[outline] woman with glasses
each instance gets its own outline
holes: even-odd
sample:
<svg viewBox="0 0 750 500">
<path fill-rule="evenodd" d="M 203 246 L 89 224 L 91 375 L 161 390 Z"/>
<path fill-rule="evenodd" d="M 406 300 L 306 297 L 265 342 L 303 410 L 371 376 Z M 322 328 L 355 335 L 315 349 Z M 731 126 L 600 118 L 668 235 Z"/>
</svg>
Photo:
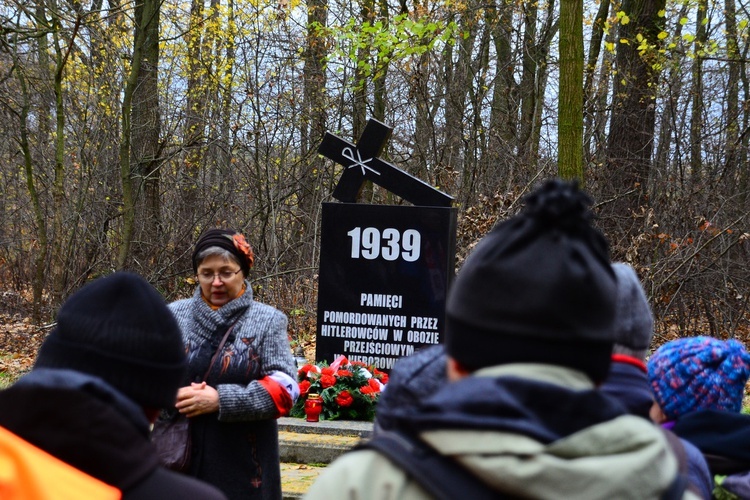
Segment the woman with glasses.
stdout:
<svg viewBox="0 0 750 500">
<path fill-rule="evenodd" d="M 281 498 L 277 418 L 288 413 L 299 393 L 296 381 L 296 372 L 287 334 L 287 317 L 278 310 L 254 300 L 247 277 L 254 261 L 254 253 L 242 234 L 225 229 L 212 229 L 204 233 L 195 244 L 192 259 L 198 285 L 192 298 L 173 302 L 169 306 L 181 329 L 189 362 L 188 379 L 177 395 L 176 409 L 191 420 L 192 453 L 189 474 L 216 485 L 231 499 Z"/>
</svg>

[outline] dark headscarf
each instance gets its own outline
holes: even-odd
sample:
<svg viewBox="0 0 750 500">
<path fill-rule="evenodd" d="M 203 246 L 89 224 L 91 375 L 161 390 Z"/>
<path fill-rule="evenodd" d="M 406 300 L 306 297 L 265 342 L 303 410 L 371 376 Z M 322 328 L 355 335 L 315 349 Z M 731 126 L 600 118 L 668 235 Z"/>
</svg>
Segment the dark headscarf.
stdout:
<svg viewBox="0 0 750 500">
<path fill-rule="evenodd" d="M 204 250 L 211 247 L 218 247 L 226 250 L 233 254 L 237 259 L 245 276 L 249 275 L 249 269 L 253 266 L 254 260 L 254 254 L 252 249 L 245 239 L 243 235 L 233 230 L 225 229 L 212 229 L 203 233 L 194 246 L 192 257 L 194 272 L 196 272 L 199 264 L 198 259 L 198 255 Z"/>
</svg>

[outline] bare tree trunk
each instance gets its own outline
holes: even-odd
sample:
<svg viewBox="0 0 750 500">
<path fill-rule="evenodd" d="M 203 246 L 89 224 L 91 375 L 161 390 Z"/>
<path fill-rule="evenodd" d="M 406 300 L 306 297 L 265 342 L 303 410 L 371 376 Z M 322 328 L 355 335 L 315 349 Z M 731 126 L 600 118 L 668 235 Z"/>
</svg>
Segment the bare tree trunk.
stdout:
<svg viewBox="0 0 750 500">
<path fill-rule="evenodd" d="M 381 122 L 385 122 L 386 102 L 386 84 L 389 66 L 389 61 L 393 53 L 389 52 L 385 54 L 378 54 L 375 66 L 375 73 L 373 76 L 373 117 Z M 387 0 L 379 0 L 378 5 L 379 9 L 378 16 L 380 22 L 383 23 L 384 29 L 388 29 L 390 18 Z"/>
<path fill-rule="evenodd" d="M 659 11 L 665 8 L 665 0 L 624 0 L 622 10 L 630 17 L 630 22 L 619 26 L 619 38 L 630 42 L 617 44 L 616 66 L 617 76 L 614 80 L 613 97 L 608 146 L 608 179 L 600 186 L 602 190 L 600 211 L 605 227 L 616 250 L 620 250 L 619 245 L 627 246 L 629 238 L 640 230 L 639 222 L 633 216 L 645 200 L 645 191 L 650 172 L 655 126 L 655 111 L 654 100 L 659 74 L 651 59 L 657 56 L 660 42 L 657 36 L 661 31 Z M 655 50 L 640 55 L 636 36 L 640 34 Z"/>
<path fill-rule="evenodd" d="M 59 32 L 61 28 L 59 18 L 53 17 L 53 35 L 56 65 L 53 84 L 55 99 L 56 124 L 55 129 L 55 156 L 54 177 L 52 191 L 52 211 L 53 215 L 52 224 L 52 232 L 53 236 L 51 252 L 52 256 L 51 268 L 53 300 L 57 303 L 61 302 L 64 294 L 66 279 L 65 237 L 66 231 L 65 223 L 66 207 L 65 136 L 66 112 L 63 96 L 63 89 L 64 71 L 80 25 L 80 18 L 76 19 L 74 30 L 66 46 L 62 46 L 59 37 Z"/>
<path fill-rule="evenodd" d="M 226 44 L 227 63 L 224 81 L 227 81 L 227 87 L 223 89 L 222 112 L 222 135 L 226 144 L 229 146 L 231 142 L 230 135 L 230 124 L 232 116 L 232 105 L 233 77 L 235 69 L 235 44 L 236 28 L 234 22 L 235 12 L 235 0 L 228 0 L 228 20 L 229 18 L 228 36 L 224 43 Z M 230 158 L 226 158 L 227 164 Z"/>
<path fill-rule="evenodd" d="M 353 123 L 353 135 L 356 140 L 362 133 L 366 125 L 367 117 L 368 81 L 369 75 L 365 72 L 364 67 L 361 63 L 369 63 L 370 57 L 369 53 L 370 48 L 366 46 L 360 46 L 357 51 L 357 64 L 354 70 L 353 113 L 352 121 Z M 363 26 L 366 25 L 371 26 L 375 19 L 375 5 L 374 0 L 360 0 L 360 20 Z"/>
<path fill-rule="evenodd" d="M 445 168 L 457 172 L 463 172 L 466 167 L 465 163 L 464 136 L 467 132 L 466 107 L 467 96 L 472 85 L 471 79 L 472 75 L 471 66 L 478 27 L 478 21 L 475 17 L 479 9 L 470 1 L 462 11 L 459 26 L 460 31 L 465 34 L 455 46 L 458 52 L 456 63 L 450 45 L 446 50 L 445 78 L 446 88 L 444 145 L 441 149 L 440 170 Z M 447 179 L 439 175 L 436 180 L 436 185 L 446 186 Z"/>
<path fill-rule="evenodd" d="M 300 255 L 312 262 L 316 262 L 317 254 L 317 232 L 318 214 L 322 193 L 331 191 L 322 188 L 323 176 L 318 165 L 317 148 L 326 131 L 327 114 L 326 95 L 324 91 L 327 82 L 325 66 L 328 54 L 325 39 L 321 34 L 326 27 L 328 10 L 327 0 L 311 0 L 306 3 L 308 11 L 306 45 L 304 53 L 302 121 L 302 146 L 301 153 L 302 157 L 299 187 L 299 216 L 296 222 L 296 229 L 304 246 Z"/>
<path fill-rule="evenodd" d="M 512 35 L 513 31 L 511 6 L 503 0 L 499 0 L 498 5 L 492 4 L 488 5 L 486 13 L 486 22 L 492 34 L 497 60 L 497 78 L 494 84 L 494 88 L 491 112 L 490 128 L 497 131 L 496 136 L 506 142 L 512 141 L 517 135 L 518 119 L 517 106 L 515 102 L 515 96 L 517 92 L 516 84 L 513 77 L 514 65 L 512 47 Z"/>
<path fill-rule="evenodd" d="M 750 151 L 750 116 L 747 109 L 743 109 L 742 120 L 742 133 L 740 137 L 741 147 L 738 153 L 738 180 L 738 191 L 743 194 L 742 199 L 746 205 L 750 199 L 750 168 L 748 168 L 748 155 Z M 745 44 L 742 55 L 739 60 L 740 67 L 739 76 L 742 84 L 743 96 L 743 102 L 750 102 L 750 80 L 747 76 L 746 63 L 750 49 L 750 44 Z"/>
<path fill-rule="evenodd" d="M 150 16 L 142 18 L 141 28 L 144 32 L 143 57 L 133 95 L 132 119 L 131 166 L 137 172 L 138 178 L 136 202 L 136 224 L 140 226 L 132 253 L 140 266 L 152 267 L 163 240 L 161 233 L 160 178 L 160 114 L 158 92 L 159 32 L 159 7 L 157 3 L 153 7 L 147 8 L 143 5 L 135 10 L 136 18 L 142 13 Z"/>
<path fill-rule="evenodd" d="M 727 88 L 726 142 L 727 148 L 723 177 L 727 172 L 736 172 L 737 165 L 739 157 L 738 152 L 740 148 L 739 139 L 739 88 L 740 68 L 736 14 L 736 8 L 734 0 L 725 0 L 724 9 L 727 44 L 728 71 Z"/>
<path fill-rule="evenodd" d="M 204 0 L 192 0 L 191 4 L 188 30 L 185 37 L 188 52 L 187 57 L 187 94 L 183 140 L 184 157 L 180 214 L 182 223 L 186 224 L 193 219 L 193 214 L 202 212 L 200 190 L 201 176 L 204 166 L 207 88 L 207 73 L 203 62 L 209 58 L 209 54 L 204 53 L 206 49 L 204 39 L 206 27 L 204 16 Z"/>
<path fill-rule="evenodd" d="M 415 140 L 417 167 L 414 174 L 422 179 L 426 179 L 427 175 L 427 165 L 431 152 L 434 148 L 434 141 L 432 135 L 433 130 L 429 104 L 427 87 L 429 78 L 428 73 L 428 62 L 429 56 L 425 55 L 421 55 L 417 64 L 416 74 L 414 79 L 413 86 L 415 97 L 416 116 L 415 133 Z"/>
<path fill-rule="evenodd" d="M 558 173 L 561 178 L 568 179 L 579 179 L 582 183 L 584 178 L 583 163 L 583 31 L 582 27 L 583 11 L 582 0 L 561 0 L 560 9 L 560 92 L 558 110 Z"/>
<path fill-rule="evenodd" d="M 592 161 L 594 157 L 595 122 L 594 118 L 596 113 L 597 95 L 597 90 L 594 86 L 594 79 L 604 37 L 604 29 L 609 14 L 610 0 L 601 0 L 593 25 L 591 40 L 589 46 L 589 52 L 584 69 L 585 73 L 584 80 L 584 137 L 583 141 L 584 149 L 584 159 L 588 164 Z M 605 64 L 603 60 L 602 65 Z"/>
<path fill-rule="evenodd" d="M 556 21 L 555 6 L 554 1 L 549 1 L 547 5 L 546 18 L 535 46 L 536 74 L 534 83 L 535 95 L 534 102 L 535 106 L 532 118 L 532 124 L 531 135 L 527 142 L 527 161 L 530 166 L 537 164 L 539 149 L 540 136 L 542 125 L 542 116 L 549 73 L 549 68 L 548 64 L 550 48 L 553 39 L 559 28 L 559 21 Z"/>
<path fill-rule="evenodd" d="M 522 6 L 524 17 L 524 24 L 521 85 L 519 91 L 521 102 L 520 125 L 519 130 L 518 143 L 520 150 L 520 155 L 526 162 L 530 157 L 531 148 L 529 143 L 534 126 L 534 115 L 536 111 L 536 80 L 538 64 L 536 55 L 538 7 L 536 3 L 523 2 Z"/>
<path fill-rule="evenodd" d="M 32 287 L 33 300 L 32 305 L 32 319 L 35 323 L 39 323 L 41 319 L 41 308 L 44 285 L 45 268 L 49 247 L 46 222 L 44 212 L 37 192 L 30 146 L 28 138 L 28 116 L 31 105 L 25 76 L 22 69 L 15 69 L 22 93 L 22 106 L 19 118 L 20 122 L 20 145 L 24 160 L 24 169 L 27 188 L 33 209 L 35 224 L 36 237 L 38 241 L 37 250 L 34 261 L 34 269 Z"/>
<path fill-rule="evenodd" d="M 706 28 L 703 21 L 706 17 L 706 0 L 699 0 L 696 12 L 696 37 L 694 43 L 695 58 L 693 59 L 691 92 L 692 106 L 690 126 L 690 151 L 691 183 L 694 188 L 700 185 L 702 174 L 702 160 L 701 156 L 702 148 L 703 96 L 703 64 L 705 45 L 707 38 Z"/>
<path fill-rule="evenodd" d="M 466 105 L 465 120 L 468 124 L 467 137 L 464 148 L 462 172 L 446 172 L 444 183 L 446 191 L 454 195 L 463 206 L 471 206 L 479 195 L 471 186 L 465 186 L 461 183 L 466 178 L 476 179 L 478 171 L 482 170 L 482 163 L 485 156 L 489 154 L 488 147 L 489 135 L 484 121 L 486 104 L 490 90 L 492 85 L 488 81 L 491 65 L 489 54 L 492 42 L 490 30 L 477 19 L 479 33 L 477 35 L 479 39 L 476 43 L 475 55 L 471 64 L 471 74 L 467 84 L 468 99 Z M 468 176 L 463 173 L 467 170 L 472 173 Z"/>
<path fill-rule="evenodd" d="M 676 125 L 679 102 L 682 95 L 683 81 L 681 75 L 682 61 L 675 61 L 670 68 L 668 77 L 665 86 L 667 95 L 664 105 L 664 111 L 660 121 L 659 138 L 655 159 L 654 170 L 649 181 L 648 191 L 652 193 L 656 190 L 654 174 L 667 176 L 670 167 L 669 162 L 669 154 Z M 676 23 L 674 38 L 681 40 L 683 24 Z M 688 14 L 688 4 L 684 4 L 678 16 L 680 20 Z M 680 189 L 684 186 L 684 180 L 681 167 L 678 176 Z M 679 159 L 680 155 L 678 150 L 676 157 Z M 677 148 L 680 142 L 676 142 Z"/>
<path fill-rule="evenodd" d="M 38 111 L 39 118 L 38 129 L 39 137 L 46 141 L 51 137 L 51 125 L 50 121 L 51 113 L 55 105 L 54 93 L 50 91 L 52 82 L 50 77 L 52 73 L 48 39 L 48 35 L 37 37 L 37 54 L 40 73 L 41 85 L 41 93 Z M 46 19 L 47 14 L 44 0 L 38 0 L 35 12 L 38 19 Z"/>
<path fill-rule="evenodd" d="M 234 0 L 227 0 L 226 26 L 220 31 L 211 34 L 211 43 L 217 61 L 223 61 L 220 67 L 217 62 L 216 72 L 217 80 L 210 88 L 213 96 L 211 100 L 210 139 L 207 155 L 211 162 L 211 170 L 217 177 L 217 183 L 223 194 L 232 190 L 231 182 L 232 177 L 227 170 L 231 168 L 232 148 L 231 128 L 232 112 L 232 101 L 234 89 L 236 28 L 234 21 Z M 221 4 L 219 0 L 212 0 L 211 6 L 214 23 L 218 25 L 220 21 Z"/>
<path fill-rule="evenodd" d="M 308 13 L 303 75 L 304 85 L 304 98 L 301 133 L 302 139 L 302 157 L 308 157 L 311 151 L 315 151 L 326 130 L 326 107 L 322 90 L 326 85 L 325 62 L 327 55 L 324 39 L 321 34 L 326 25 L 328 5 L 326 0 L 309 0 L 307 4 Z"/>
<path fill-rule="evenodd" d="M 587 165 L 597 168 L 592 168 L 587 171 L 587 181 L 595 179 L 598 173 L 602 171 L 601 166 L 605 163 L 607 144 L 607 126 L 610 116 L 608 102 L 610 81 L 613 75 L 614 62 L 615 58 L 609 51 L 605 51 L 602 56 L 602 60 L 597 72 L 597 76 L 591 91 L 591 108 L 586 113 L 585 118 L 590 120 L 589 124 L 585 126 L 585 133 L 590 134 L 585 137 L 584 147 L 590 151 Z M 605 43 L 616 43 L 616 30 L 612 29 L 605 38 Z"/>
<path fill-rule="evenodd" d="M 41 310 L 43 293 L 46 283 L 48 258 L 50 251 L 47 222 L 42 201 L 36 185 L 34 165 L 29 138 L 29 123 L 28 116 L 32 103 L 31 93 L 29 92 L 27 79 L 23 69 L 19 66 L 16 70 L 22 92 L 22 106 L 20 118 L 21 151 L 23 152 L 26 184 L 32 204 L 38 243 L 38 253 L 35 258 L 32 288 L 33 301 L 32 308 L 32 319 L 37 324 L 41 319 Z M 49 50 L 48 35 L 37 36 L 38 75 L 40 91 L 38 103 L 35 109 L 38 139 L 41 145 L 47 144 L 52 136 L 52 129 L 50 119 L 52 110 L 56 105 L 55 95 L 51 90 L 51 62 L 49 56 Z M 39 20 L 46 19 L 47 15 L 44 1 L 38 1 L 34 12 Z"/>
<path fill-rule="evenodd" d="M 231 174 L 226 170 L 227 164 L 221 161 L 225 157 L 226 145 L 221 142 L 223 122 L 222 111 L 223 96 L 221 88 L 224 81 L 221 76 L 226 74 L 224 66 L 233 64 L 225 59 L 223 52 L 224 39 L 228 39 L 228 27 L 221 26 L 221 14 L 222 8 L 220 0 L 210 0 L 210 11 L 205 22 L 205 29 L 203 35 L 202 66 L 207 69 L 205 94 L 205 110 L 204 114 L 206 139 L 203 146 L 204 156 L 202 163 L 204 169 L 208 171 L 208 178 L 211 185 L 216 187 L 218 193 L 225 193 L 228 180 L 232 178 Z"/>
<path fill-rule="evenodd" d="M 149 23 L 156 21 L 158 30 L 158 14 L 159 4 L 158 0 L 144 0 L 136 5 L 136 11 L 133 53 L 129 73 L 123 94 L 123 99 L 121 109 L 121 118 L 122 122 L 119 161 L 123 196 L 123 229 L 118 253 L 117 264 L 118 269 L 125 268 L 130 257 L 133 238 L 135 233 L 137 193 L 136 175 L 131 165 L 131 145 L 133 141 L 131 115 L 134 106 L 137 87 L 141 79 L 140 75 L 142 65 L 148 53 L 146 46 L 149 29 Z"/>
<path fill-rule="evenodd" d="M 502 0 L 489 3 L 485 9 L 485 23 L 491 34 L 496 57 L 496 76 L 492 86 L 492 95 L 486 152 L 483 156 L 480 167 L 474 171 L 464 170 L 462 183 L 465 192 L 474 192 L 487 178 L 494 185 L 504 181 L 504 188 L 510 187 L 515 180 L 516 156 L 517 152 L 515 143 L 518 127 L 518 107 L 516 99 L 518 91 L 513 75 L 514 71 L 514 55 L 512 49 L 513 28 L 512 23 L 512 5 Z"/>
</svg>

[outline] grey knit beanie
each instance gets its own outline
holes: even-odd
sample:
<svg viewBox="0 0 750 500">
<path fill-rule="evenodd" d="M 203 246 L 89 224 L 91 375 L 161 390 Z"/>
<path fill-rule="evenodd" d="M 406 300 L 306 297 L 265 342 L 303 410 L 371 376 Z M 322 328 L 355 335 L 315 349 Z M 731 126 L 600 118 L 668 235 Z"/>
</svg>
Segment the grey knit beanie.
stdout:
<svg viewBox="0 0 750 500">
<path fill-rule="evenodd" d="M 34 367 L 63 368 L 98 376 L 137 403 L 146 408 L 158 409 L 172 406 L 176 398 L 176 392 L 186 372 L 186 357 L 179 327 L 161 295 L 144 279 L 133 273 L 119 272 L 91 282 L 69 297 L 58 313 L 57 326 L 44 341 Z"/>
<path fill-rule="evenodd" d="M 614 263 L 612 267 L 617 277 L 617 288 L 618 296 L 614 327 L 615 340 L 614 353 L 632 356 L 644 361 L 652 340 L 654 323 L 651 309 L 640 281 L 634 269 L 626 263 Z"/>
</svg>

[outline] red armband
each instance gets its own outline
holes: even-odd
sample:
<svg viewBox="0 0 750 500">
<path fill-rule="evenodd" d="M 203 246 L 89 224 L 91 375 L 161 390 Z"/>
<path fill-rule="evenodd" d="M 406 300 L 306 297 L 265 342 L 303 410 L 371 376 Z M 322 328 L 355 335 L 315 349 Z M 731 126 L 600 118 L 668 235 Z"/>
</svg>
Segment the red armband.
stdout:
<svg viewBox="0 0 750 500">
<path fill-rule="evenodd" d="M 277 409 L 278 414 L 277 417 L 285 416 L 288 415 L 293 405 L 293 400 L 286 388 L 281 385 L 280 383 L 268 376 L 267 376 L 257 381 L 267 390 L 272 398 Z"/>
</svg>

